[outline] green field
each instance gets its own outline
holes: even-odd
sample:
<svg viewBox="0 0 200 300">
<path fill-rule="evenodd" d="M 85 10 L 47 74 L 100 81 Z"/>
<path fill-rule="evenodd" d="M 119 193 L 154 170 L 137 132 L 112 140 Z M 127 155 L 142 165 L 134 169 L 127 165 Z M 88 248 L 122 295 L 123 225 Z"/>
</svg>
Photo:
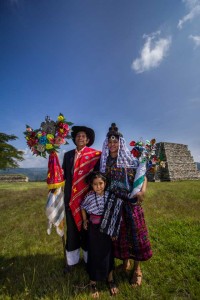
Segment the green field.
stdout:
<svg viewBox="0 0 200 300">
<path fill-rule="evenodd" d="M 63 269 L 64 261 L 62 239 L 53 231 L 49 237 L 46 232 L 47 220 L 45 214 L 45 208 L 47 196 L 47 187 L 45 183 L 32 183 L 0 183 L 0 219 L 1 223 L 0 238 L 0 299 L 6 300 L 11 299 L 68 299 L 90 299 L 88 288 L 80 288 L 87 284 L 88 278 L 82 261 L 70 275 L 63 275 Z M 135 289 L 131 288 L 128 282 L 130 274 L 116 272 L 116 278 L 120 292 L 115 298 L 120 300 L 125 299 L 200 299 L 200 181 L 185 181 L 177 182 L 149 183 L 147 195 L 143 205 L 153 250 L 153 257 L 149 261 L 142 263 L 143 279 L 142 286 Z M 102 282 L 100 299 L 110 299 L 109 292 L 105 283 Z M 117 259 L 116 266 L 121 263 Z"/>
</svg>

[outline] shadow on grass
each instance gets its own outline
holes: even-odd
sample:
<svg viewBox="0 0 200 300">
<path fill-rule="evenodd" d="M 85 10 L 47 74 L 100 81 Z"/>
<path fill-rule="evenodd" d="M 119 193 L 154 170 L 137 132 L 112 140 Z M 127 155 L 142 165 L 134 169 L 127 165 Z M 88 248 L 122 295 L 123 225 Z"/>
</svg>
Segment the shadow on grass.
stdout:
<svg viewBox="0 0 200 300">
<path fill-rule="evenodd" d="M 69 272 L 71 273 L 64 274 L 64 259 L 50 255 L 36 254 L 37 255 L 24 256 L 18 256 L 7 259 L 1 256 L 0 259 L 0 283 L 2 288 L 1 295 L 6 295 L 12 298 L 18 298 L 17 296 L 30 298 L 33 299 L 38 299 L 44 297 L 49 297 L 51 300 L 54 296 L 58 299 L 69 299 L 81 292 L 81 286 L 87 285 L 88 279 L 84 262 L 82 261 Z"/>
<path fill-rule="evenodd" d="M 35 254 L 37 255 L 23 256 L 16 256 L 8 259 L 4 257 L 0 256 L 0 283 L 2 288 L 1 295 L 8 296 L 12 299 L 39 299 L 43 298 L 48 299 L 75 299 L 77 295 L 77 300 L 83 293 L 83 299 L 88 299 L 89 288 L 88 285 L 89 280 L 87 275 L 85 263 L 81 260 L 79 264 L 72 268 L 70 272 L 66 274 L 64 272 L 64 259 L 51 255 Z M 120 271 L 117 275 L 117 282 L 127 281 L 127 276 L 122 275 Z M 99 283 L 102 291 L 108 292 L 108 286 L 104 283 Z"/>
</svg>

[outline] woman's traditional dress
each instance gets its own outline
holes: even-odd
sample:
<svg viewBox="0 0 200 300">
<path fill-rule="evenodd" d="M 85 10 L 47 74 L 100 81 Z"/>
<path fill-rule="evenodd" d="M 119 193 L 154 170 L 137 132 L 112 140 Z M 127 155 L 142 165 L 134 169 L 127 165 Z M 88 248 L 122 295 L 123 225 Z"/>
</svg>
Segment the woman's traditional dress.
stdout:
<svg viewBox="0 0 200 300">
<path fill-rule="evenodd" d="M 81 204 L 81 208 L 86 210 L 87 214 L 89 215 L 88 238 L 88 255 L 87 270 L 91 281 L 98 281 L 107 280 L 109 273 L 113 270 L 114 266 L 114 261 L 112 241 L 109 235 L 104 233 L 100 232 L 100 225 L 104 208 L 105 203 L 107 200 L 109 192 L 105 192 L 104 196 L 97 195 L 93 190 L 87 194 L 85 198 Z"/>
<path fill-rule="evenodd" d="M 152 252 L 148 235 L 147 227 L 146 227 L 143 210 L 141 206 L 133 203 L 137 201 L 137 199 L 129 199 L 128 194 L 132 191 L 133 187 L 133 183 L 136 169 L 132 168 L 125 168 L 117 167 L 117 158 L 112 158 L 108 156 L 106 164 L 106 173 L 108 180 L 109 191 L 113 193 L 117 197 L 115 198 L 123 200 L 121 210 L 121 219 L 119 235 L 117 240 L 113 242 L 114 248 L 114 257 L 118 258 L 122 260 L 131 258 L 137 261 L 143 261 L 147 260 L 152 257 Z"/>
</svg>

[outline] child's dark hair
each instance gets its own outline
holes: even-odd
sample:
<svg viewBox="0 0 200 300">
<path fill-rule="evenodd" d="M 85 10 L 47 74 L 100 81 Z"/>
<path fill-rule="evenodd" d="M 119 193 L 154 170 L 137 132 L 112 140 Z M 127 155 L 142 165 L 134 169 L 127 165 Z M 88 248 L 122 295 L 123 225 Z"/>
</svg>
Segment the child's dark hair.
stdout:
<svg viewBox="0 0 200 300">
<path fill-rule="evenodd" d="M 105 175 L 99 171 L 94 171 L 92 172 L 87 176 L 86 180 L 87 184 L 88 182 L 91 186 L 92 184 L 94 180 L 94 179 L 99 178 L 101 178 L 106 184 L 107 180 L 107 179 Z"/>
</svg>

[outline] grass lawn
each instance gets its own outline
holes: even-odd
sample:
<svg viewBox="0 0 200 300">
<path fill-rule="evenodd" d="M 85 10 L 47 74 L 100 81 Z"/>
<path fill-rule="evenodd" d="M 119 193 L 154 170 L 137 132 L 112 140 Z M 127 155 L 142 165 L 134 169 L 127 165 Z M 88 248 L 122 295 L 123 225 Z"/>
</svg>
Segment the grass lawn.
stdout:
<svg viewBox="0 0 200 300">
<path fill-rule="evenodd" d="M 63 274 L 64 261 L 62 239 L 53 231 L 49 237 L 46 232 L 47 222 L 45 214 L 45 208 L 48 192 L 46 183 L 0 183 L 0 220 L 1 224 L 0 237 L 0 299 L 4 300 L 13 299 L 61 299 L 65 300 L 76 299 L 90 299 L 88 288 L 80 288 L 88 283 L 88 277 L 82 262 L 68 275 Z M 177 182 L 149 183 L 147 195 L 143 205 L 153 251 L 153 257 L 148 261 L 142 263 L 143 279 L 142 286 L 135 289 L 131 288 L 128 282 L 130 274 L 116 272 L 116 278 L 120 292 L 115 298 L 116 300 L 129 299 L 167 299 L 193 299 L 200 299 L 200 188 L 200 181 L 183 181 Z M 109 292 L 105 283 L 100 284 L 101 292 L 100 299 L 110 299 Z M 116 259 L 116 265 L 122 263 Z"/>
</svg>

